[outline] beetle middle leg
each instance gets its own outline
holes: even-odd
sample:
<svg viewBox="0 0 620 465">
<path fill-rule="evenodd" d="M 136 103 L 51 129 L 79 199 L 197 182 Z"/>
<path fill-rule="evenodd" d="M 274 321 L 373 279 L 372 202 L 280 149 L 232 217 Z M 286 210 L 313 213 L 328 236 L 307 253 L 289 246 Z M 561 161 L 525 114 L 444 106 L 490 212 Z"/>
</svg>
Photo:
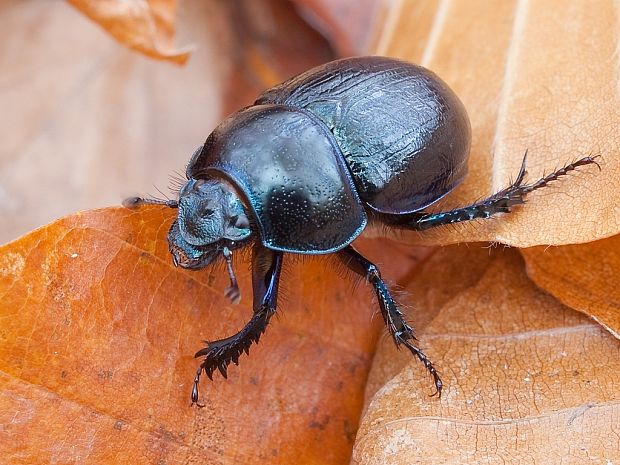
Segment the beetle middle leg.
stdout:
<svg viewBox="0 0 620 465">
<path fill-rule="evenodd" d="M 399 309 L 379 271 L 378 267 L 364 257 L 350 245 L 338 252 L 339 258 L 349 269 L 362 276 L 374 287 L 384 321 L 397 347 L 403 345 L 422 362 L 433 378 L 436 391 L 433 395 L 441 396 L 443 384 L 437 371 L 429 359 L 420 348 L 415 345 L 416 338 L 413 329 L 406 321 L 405 317 Z"/>
<path fill-rule="evenodd" d="M 499 213 L 507 213 L 511 211 L 512 207 L 524 204 L 526 195 L 533 191 L 547 186 L 547 185 L 581 166 L 597 164 L 596 157 L 585 157 L 567 165 L 551 173 L 532 184 L 523 184 L 525 173 L 527 155 L 526 151 L 518 176 L 515 181 L 508 187 L 487 198 L 468 206 L 444 212 L 435 213 L 417 212 L 406 215 L 397 215 L 381 214 L 382 219 L 387 223 L 404 228 L 416 230 L 425 230 L 435 227 L 470 220 L 488 218 Z"/>
<path fill-rule="evenodd" d="M 253 277 L 253 302 L 254 314 L 248 323 L 236 334 L 227 338 L 210 342 L 207 341 L 207 346 L 196 353 L 195 357 L 205 357 L 196 373 L 192 390 L 192 403 L 198 403 L 198 386 L 200 377 L 203 370 L 211 380 L 216 368 L 226 379 L 228 365 L 232 362 L 238 365 L 238 360 L 243 351 L 249 354 L 249 349 L 252 343 L 258 343 L 260 336 L 264 333 L 271 318 L 275 314 L 276 310 L 278 287 L 282 264 L 282 253 L 273 251 L 266 248 L 258 242 L 254 247 L 252 265 Z"/>
</svg>

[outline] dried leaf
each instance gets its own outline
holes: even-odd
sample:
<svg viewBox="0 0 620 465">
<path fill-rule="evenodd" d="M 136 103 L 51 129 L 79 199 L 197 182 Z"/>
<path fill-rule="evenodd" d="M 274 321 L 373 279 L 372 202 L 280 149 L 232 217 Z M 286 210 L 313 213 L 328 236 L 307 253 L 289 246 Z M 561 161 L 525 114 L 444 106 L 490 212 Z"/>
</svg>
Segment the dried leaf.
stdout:
<svg viewBox="0 0 620 465">
<path fill-rule="evenodd" d="M 540 247 L 522 250 L 527 266 L 527 273 L 536 284 L 553 295 L 564 304 L 585 313 L 600 323 L 619 339 L 620 337 L 620 235 L 586 244 L 544 248 Z"/>
<path fill-rule="evenodd" d="M 362 55 L 369 50 L 370 44 L 375 38 L 377 27 L 381 12 L 381 2 L 377 0 L 340 0 L 336 2 L 328 0 L 293 0 L 305 19 L 329 39 L 339 56 Z"/>
<path fill-rule="evenodd" d="M 617 128 L 620 124 L 620 99 L 617 83 L 618 59 L 616 49 L 618 28 L 616 3 L 608 0 L 593 5 L 577 0 L 507 1 L 492 4 L 483 0 L 463 2 L 441 2 L 428 0 L 417 2 L 395 2 L 376 52 L 418 62 L 432 69 L 448 83 L 462 99 L 470 114 L 473 136 L 470 172 L 465 182 L 438 207 L 445 208 L 466 205 L 501 189 L 516 177 L 524 152 L 528 149 L 528 180 L 535 180 L 554 169 L 583 156 L 600 154 L 602 171 L 589 167 L 529 196 L 527 205 L 500 219 L 473 224 L 461 224 L 425 235 L 409 234 L 407 240 L 431 244 L 470 241 L 496 241 L 522 247 L 544 244 L 558 245 L 595 240 L 620 233 L 620 147 Z"/>
<path fill-rule="evenodd" d="M 618 419 L 620 412 L 620 343 L 597 325 L 540 290 L 527 277 L 521 257 L 513 250 L 488 251 L 473 245 L 468 248 L 451 246 L 435 254 L 419 271 L 420 280 L 408 288 L 416 293 L 416 311 L 409 313 L 411 320 L 434 318 L 420 336 L 421 342 L 442 373 L 446 385 L 442 399 L 428 398 L 431 383 L 424 369 L 416 361 L 403 359 L 387 340 L 377 354 L 383 362 L 384 384 L 375 394 L 362 421 L 354 449 L 354 463 L 361 464 L 516 463 L 609 463 L 620 459 Z"/>
<path fill-rule="evenodd" d="M 350 286 L 320 260 L 306 260 L 302 266 L 287 258 L 280 300 L 280 318 L 276 318 L 259 344 L 229 372 L 229 380 L 202 381 L 201 393 L 205 409 L 190 408 L 189 393 L 198 361 L 192 357 L 203 339 L 218 339 L 237 331 L 249 316 L 251 301 L 248 265 L 237 263 L 243 297 L 242 306 L 231 306 L 222 293 L 228 283 L 225 271 L 213 268 L 197 273 L 172 267 L 165 237 L 173 211 L 155 207 L 134 212 L 121 208 L 85 212 L 59 220 L 0 248 L 0 439 L 0 456 L 9 463 L 214 463 L 347 463 L 362 404 L 362 396 L 375 338 L 369 293 L 352 294 Z"/>
<path fill-rule="evenodd" d="M 158 59 L 164 59 L 181 65 L 186 62 L 190 54 L 190 48 L 178 49 L 174 47 L 176 0 L 136 0 L 129 2 L 121 0 L 68 0 L 68 2 L 102 27 L 119 42 L 148 56 Z"/>
<path fill-rule="evenodd" d="M 238 69 L 225 81 L 228 85 L 226 89 L 224 115 L 229 114 L 252 103 L 262 91 L 294 75 L 319 64 L 332 60 L 334 55 L 326 39 L 304 21 L 289 0 L 272 0 L 257 2 L 250 0 L 241 0 L 237 2 L 220 2 L 219 6 L 226 12 L 226 21 L 230 29 L 231 41 L 227 54 L 221 60 L 229 61 Z"/>
</svg>

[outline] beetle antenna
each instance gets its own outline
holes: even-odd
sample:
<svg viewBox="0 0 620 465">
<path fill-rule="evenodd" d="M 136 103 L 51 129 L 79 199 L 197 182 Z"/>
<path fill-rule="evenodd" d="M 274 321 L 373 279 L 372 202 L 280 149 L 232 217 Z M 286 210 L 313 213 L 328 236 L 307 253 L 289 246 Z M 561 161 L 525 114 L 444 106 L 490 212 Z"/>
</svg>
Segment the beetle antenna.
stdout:
<svg viewBox="0 0 620 465">
<path fill-rule="evenodd" d="M 233 304 L 239 304 L 241 296 L 237 280 L 234 271 L 232 261 L 232 251 L 228 247 L 224 247 L 222 251 L 224 257 L 226 261 L 227 269 L 230 280 L 230 286 L 227 287 L 224 292 L 225 296 L 229 298 Z"/>
<path fill-rule="evenodd" d="M 171 208 L 178 208 L 178 201 L 174 200 L 165 200 L 149 198 L 135 197 L 130 197 L 125 199 L 122 203 L 124 207 L 132 209 L 137 208 L 144 205 L 164 205 Z"/>
</svg>

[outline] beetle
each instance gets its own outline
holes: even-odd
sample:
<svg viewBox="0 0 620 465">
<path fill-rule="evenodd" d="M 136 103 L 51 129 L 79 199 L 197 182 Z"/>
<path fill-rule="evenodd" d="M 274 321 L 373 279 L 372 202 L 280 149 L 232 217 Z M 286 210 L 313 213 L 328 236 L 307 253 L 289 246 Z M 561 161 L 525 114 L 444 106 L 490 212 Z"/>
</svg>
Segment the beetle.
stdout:
<svg viewBox="0 0 620 465">
<path fill-rule="evenodd" d="M 437 75 L 421 66 L 390 58 L 373 56 L 342 59 L 318 66 L 265 91 L 252 105 L 242 109 L 222 121 L 193 155 L 186 169 L 186 179 L 177 199 L 167 201 L 135 197 L 124 202 L 128 206 L 156 203 L 179 209 L 167 235 L 174 265 L 195 270 L 209 266 L 216 259 L 225 258 L 231 283 L 224 293 L 235 302 L 240 297 L 231 259 L 233 250 L 252 246 L 253 317 L 236 335 L 210 342 L 194 356 L 204 357 L 195 375 L 191 396 L 192 404 L 198 403 L 198 384 L 203 371 L 210 379 L 216 369 L 226 378 L 230 362 L 238 363 L 240 355 L 260 339 L 275 312 L 284 254 L 335 254 L 351 270 L 366 279 L 375 291 L 384 322 L 396 346 L 404 346 L 421 361 L 433 378 L 435 393 L 440 396 L 443 385 L 435 366 L 416 344 L 416 338 L 376 265 L 357 252 L 351 244 L 369 224 L 420 231 L 457 222 L 481 219 L 508 212 L 525 202 L 525 196 L 583 165 L 597 163 L 592 156 L 579 159 L 529 185 L 524 182 L 527 152 L 515 181 L 501 191 L 466 207 L 430 214 L 426 209 L 452 191 L 466 176 L 471 136 L 468 114 L 458 97 Z"/>
</svg>

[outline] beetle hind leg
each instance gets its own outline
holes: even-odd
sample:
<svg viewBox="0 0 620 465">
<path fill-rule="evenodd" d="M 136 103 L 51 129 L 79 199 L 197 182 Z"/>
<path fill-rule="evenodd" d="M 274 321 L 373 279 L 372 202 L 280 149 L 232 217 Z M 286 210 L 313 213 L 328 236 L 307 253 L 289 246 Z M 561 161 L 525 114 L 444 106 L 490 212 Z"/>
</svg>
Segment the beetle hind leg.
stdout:
<svg viewBox="0 0 620 465">
<path fill-rule="evenodd" d="M 217 369 L 226 379 L 228 366 L 231 362 L 237 364 L 240 356 L 244 352 L 249 353 L 249 349 L 253 343 L 258 343 L 261 336 L 265 331 L 271 318 L 276 312 L 277 293 L 282 263 L 282 253 L 271 251 L 258 244 L 254 247 L 253 268 L 254 314 L 248 323 L 235 335 L 219 340 L 207 342 L 207 346 L 196 353 L 195 358 L 205 356 L 195 375 L 191 394 L 192 404 L 198 404 L 198 384 L 203 371 L 211 380 L 213 374 Z"/>
<path fill-rule="evenodd" d="M 518 176 L 515 181 L 508 187 L 487 198 L 468 206 L 444 212 L 432 213 L 418 212 L 406 215 L 382 215 L 382 219 L 387 223 L 404 228 L 422 231 L 439 226 L 477 219 L 485 219 L 499 213 L 509 213 L 513 207 L 524 204 L 526 195 L 533 191 L 544 187 L 582 166 L 593 164 L 599 166 L 595 157 L 584 157 L 557 170 L 545 176 L 531 184 L 523 184 L 527 157 L 526 151 Z"/>
<path fill-rule="evenodd" d="M 391 294 L 376 265 L 367 260 L 352 247 L 348 246 L 338 253 L 339 257 L 346 266 L 359 275 L 363 276 L 374 288 L 378 299 L 383 319 L 397 347 L 404 346 L 416 357 L 421 361 L 433 378 L 435 389 L 434 395 L 441 396 L 443 385 L 440 376 L 430 360 L 415 343 L 417 341 L 412 327 L 407 323 L 405 318 Z"/>
</svg>

